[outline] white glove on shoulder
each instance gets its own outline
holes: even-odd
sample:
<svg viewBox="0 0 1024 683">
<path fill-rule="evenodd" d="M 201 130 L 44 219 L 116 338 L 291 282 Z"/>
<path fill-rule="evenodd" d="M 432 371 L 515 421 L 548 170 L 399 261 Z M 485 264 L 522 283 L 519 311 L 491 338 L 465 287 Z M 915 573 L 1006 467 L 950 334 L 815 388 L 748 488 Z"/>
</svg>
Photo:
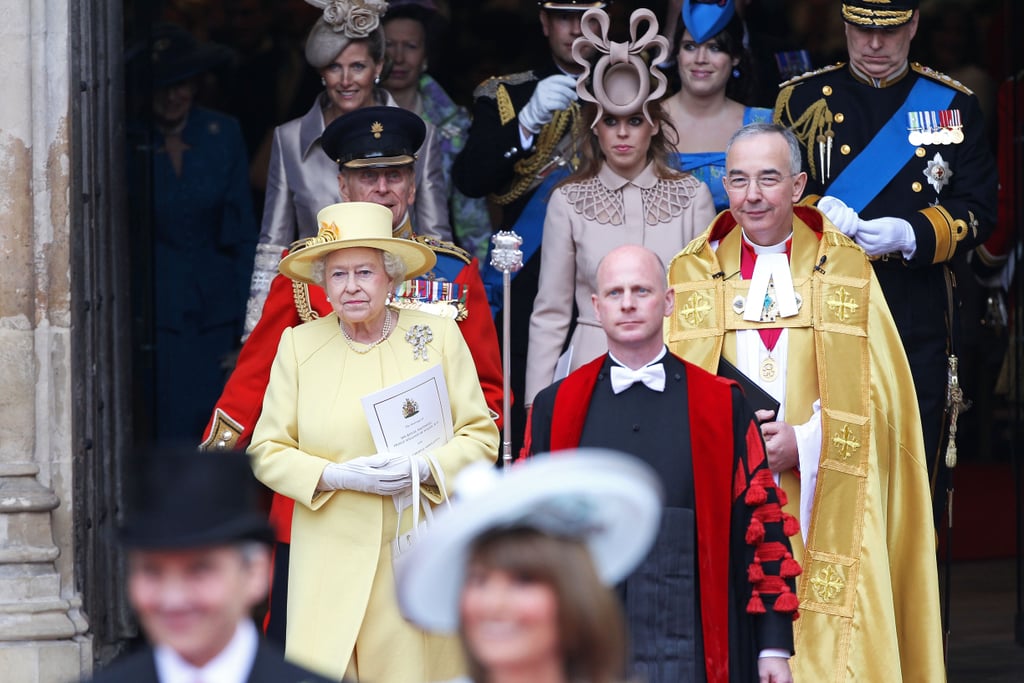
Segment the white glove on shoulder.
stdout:
<svg viewBox="0 0 1024 683">
<path fill-rule="evenodd" d="M 858 213 L 848 206 L 841 200 L 832 196 L 824 196 L 817 202 L 817 208 L 842 232 L 850 238 L 854 238 L 859 227 L 860 221 Z"/>
<path fill-rule="evenodd" d="M 916 250 L 916 237 L 910 224 L 907 220 L 895 217 L 881 217 L 876 219 L 859 222 L 855 240 L 869 256 L 878 256 L 894 252 L 900 252 L 906 260 L 912 258 Z"/>
<path fill-rule="evenodd" d="M 576 87 L 577 79 L 571 75 L 557 74 L 546 78 L 538 82 L 533 94 L 528 102 L 518 114 L 519 125 L 534 134 L 539 133 L 542 127 L 553 119 L 554 112 L 565 109 L 578 98 Z"/>
</svg>

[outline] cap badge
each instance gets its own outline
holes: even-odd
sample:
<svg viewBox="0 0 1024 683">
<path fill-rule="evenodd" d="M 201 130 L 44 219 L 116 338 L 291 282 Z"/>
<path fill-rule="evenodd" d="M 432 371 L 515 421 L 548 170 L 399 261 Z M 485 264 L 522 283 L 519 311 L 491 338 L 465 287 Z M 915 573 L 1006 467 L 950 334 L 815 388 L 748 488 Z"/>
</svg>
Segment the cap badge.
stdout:
<svg viewBox="0 0 1024 683">
<path fill-rule="evenodd" d="M 380 139 L 384 129 L 383 125 L 378 121 L 376 121 L 371 124 L 370 131 L 375 139 Z"/>
</svg>

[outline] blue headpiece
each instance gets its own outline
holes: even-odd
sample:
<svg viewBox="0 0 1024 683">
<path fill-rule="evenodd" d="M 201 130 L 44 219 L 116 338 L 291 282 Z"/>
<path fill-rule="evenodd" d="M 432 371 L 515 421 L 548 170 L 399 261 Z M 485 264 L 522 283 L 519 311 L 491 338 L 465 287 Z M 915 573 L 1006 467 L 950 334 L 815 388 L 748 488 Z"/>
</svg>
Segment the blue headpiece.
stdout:
<svg viewBox="0 0 1024 683">
<path fill-rule="evenodd" d="M 733 15 L 735 10 L 733 0 L 684 0 L 681 15 L 682 20 L 696 43 L 703 43 L 712 38 L 722 31 Z"/>
</svg>

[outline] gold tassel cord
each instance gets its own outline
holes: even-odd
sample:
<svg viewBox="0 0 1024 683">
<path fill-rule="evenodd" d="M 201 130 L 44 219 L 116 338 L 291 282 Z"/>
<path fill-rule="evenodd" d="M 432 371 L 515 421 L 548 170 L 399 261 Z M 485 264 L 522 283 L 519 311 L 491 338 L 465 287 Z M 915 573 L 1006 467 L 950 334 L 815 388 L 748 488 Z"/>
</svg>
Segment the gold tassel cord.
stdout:
<svg viewBox="0 0 1024 683">
<path fill-rule="evenodd" d="M 831 144 L 834 134 L 832 128 L 833 116 L 825 99 L 818 100 L 809 107 L 794 121 L 789 110 L 789 98 L 794 90 L 790 88 L 783 91 L 780 97 L 779 109 L 784 109 L 787 117 L 791 123 L 789 127 L 795 135 L 805 146 L 810 175 L 818 180 L 826 180 L 819 173 L 824 174 L 830 165 Z M 815 152 L 817 146 L 820 158 L 816 165 Z"/>
<path fill-rule="evenodd" d="M 514 167 L 516 176 L 508 193 L 492 195 L 491 199 L 496 203 L 503 206 L 514 202 L 529 190 L 537 174 L 551 162 L 552 155 L 559 142 L 578 116 L 580 108 L 578 103 L 574 103 L 567 109 L 555 112 L 551 122 L 544 126 L 537 137 L 536 150 L 532 155 L 517 162 Z"/>
<path fill-rule="evenodd" d="M 970 408 L 971 403 L 965 400 L 962 388 L 959 383 L 958 372 L 958 356 L 950 355 L 948 359 L 948 373 L 946 402 L 950 419 L 949 432 L 945 457 L 945 463 L 948 468 L 954 468 L 957 463 L 957 452 L 956 441 L 958 417 L 963 412 Z"/>
</svg>

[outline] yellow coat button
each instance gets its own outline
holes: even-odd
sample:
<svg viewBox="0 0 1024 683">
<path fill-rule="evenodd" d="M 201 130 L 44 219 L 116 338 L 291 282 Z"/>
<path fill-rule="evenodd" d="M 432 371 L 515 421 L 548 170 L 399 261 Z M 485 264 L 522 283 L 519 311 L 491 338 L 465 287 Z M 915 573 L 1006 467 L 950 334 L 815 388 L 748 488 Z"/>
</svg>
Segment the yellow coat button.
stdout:
<svg viewBox="0 0 1024 683">
<path fill-rule="evenodd" d="M 845 117 L 843 113 L 838 113 L 834 115 L 834 121 L 837 123 L 842 123 L 845 119 Z"/>
<path fill-rule="evenodd" d="M 849 155 L 851 151 L 851 147 L 847 144 L 845 144 L 840 147 L 840 151 L 842 155 Z"/>
<path fill-rule="evenodd" d="M 923 158 L 927 153 L 924 147 L 918 147 L 915 151 L 915 155 L 920 158 Z"/>
<path fill-rule="evenodd" d="M 915 192 L 921 192 L 922 188 L 922 183 L 918 182 L 915 181 L 912 185 L 912 190 Z"/>
<path fill-rule="evenodd" d="M 832 87 L 827 85 L 822 87 L 822 93 L 826 96 L 830 96 L 832 93 Z"/>
</svg>

